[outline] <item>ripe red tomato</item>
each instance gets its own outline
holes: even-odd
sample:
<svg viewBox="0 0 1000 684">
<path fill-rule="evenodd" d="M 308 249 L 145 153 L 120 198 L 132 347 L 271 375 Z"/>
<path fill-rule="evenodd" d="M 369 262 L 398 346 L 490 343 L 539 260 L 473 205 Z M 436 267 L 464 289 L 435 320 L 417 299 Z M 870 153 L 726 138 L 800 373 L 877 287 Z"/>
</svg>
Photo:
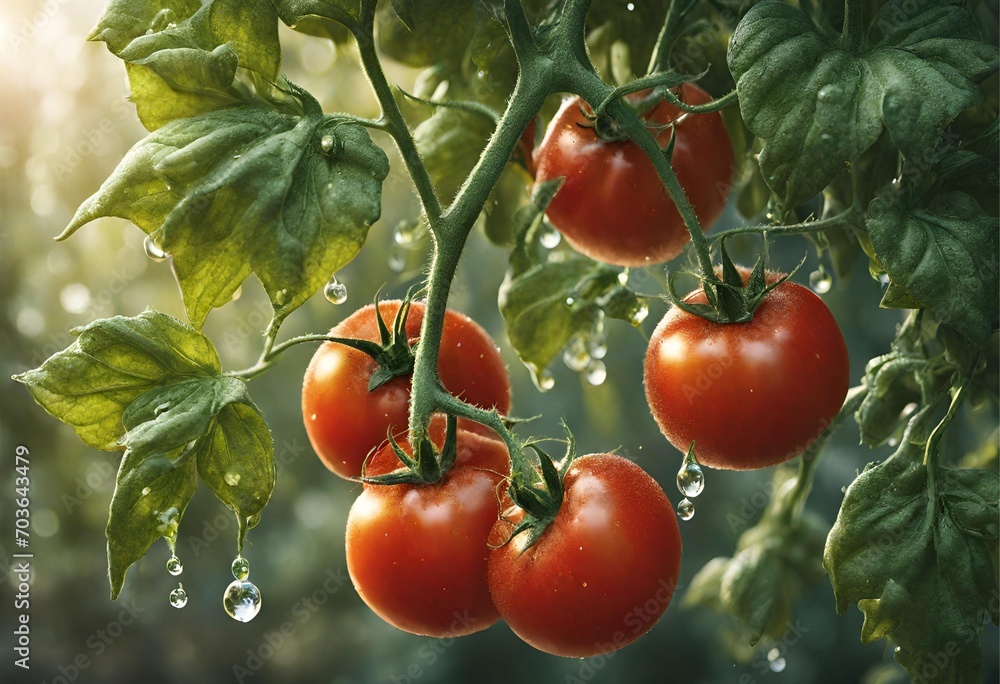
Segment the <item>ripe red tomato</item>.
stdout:
<svg viewBox="0 0 1000 684">
<path fill-rule="evenodd" d="M 633 141 L 607 142 L 599 137 L 581 112 L 582 99 L 576 97 L 566 100 L 548 128 L 535 154 L 536 180 L 541 182 L 561 177 L 566 179 L 546 211 L 550 220 L 576 250 L 599 261 L 624 266 L 643 266 L 668 261 L 679 254 L 691 237 L 649 159 Z M 720 113 L 689 114 L 673 127 L 675 138 L 671 164 L 705 231 L 711 227 L 722 212 L 727 200 L 733 172 L 732 148 Z M 682 112 L 664 100 L 644 115 L 650 125 L 662 125 L 678 119 Z M 678 93 L 684 102 L 701 105 L 712 98 L 695 84 L 684 84 Z M 656 134 L 661 147 L 668 145 L 672 130 L 668 126 Z"/>
<path fill-rule="evenodd" d="M 645 390 L 650 409 L 665 437 L 685 453 L 693 440 L 698 461 L 714 468 L 740 470 L 760 468 L 784 462 L 800 454 L 821 433 L 841 407 L 849 385 L 849 359 L 843 335 L 825 303 L 810 290 L 788 280 L 770 292 L 756 310 L 750 322 L 727 324 L 714 323 L 674 307 L 668 311 L 653 333 L 645 359 Z M 684 300 L 693 303 L 706 303 L 704 292 L 698 289 Z M 771 284 L 782 276 L 770 272 L 766 279 Z"/>
<path fill-rule="evenodd" d="M 491 595 L 500 615 L 516 634 L 536 648 L 561 657 L 586 657 L 617 650 L 647 632 L 664 612 L 676 588 L 682 549 L 675 511 L 660 486 L 637 465 L 615 454 L 601 454 L 578 458 L 566 473 L 564 499 L 558 514 L 536 543 L 522 552 L 527 533 L 523 532 L 506 544 L 490 550 L 488 579 Z M 524 513 L 516 506 L 494 525 L 489 542 L 495 547 L 504 542 Z"/>
<path fill-rule="evenodd" d="M 487 537 L 498 515 L 504 480 L 509 473 L 509 456 L 503 442 L 460 429 L 457 438 L 458 451 L 454 466 L 438 483 L 426 485 L 366 485 L 348 515 L 346 541 L 348 570 L 357 591 L 372 610 L 395 627 L 416 634 L 439 637 L 461 636 L 485 629 L 499 619 L 486 583 Z M 366 468 L 366 475 L 377 475 L 400 468 L 400 462 L 388 444 L 376 454 Z M 440 447 L 444 441 L 444 419 L 436 415 L 430 426 L 431 439 Z M 410 453 L 409 445 L 401 445 Z"/>
<path fill-rule="evenodd" d="M 366 457 L 386 440 L 388 428 L 393 425 L 394 434 L 405 435 L 409 411 L 410 377 L 397 377 L 369 393 L 369 379 L 378 366 L 367 354 L 341 344 L 326 342 L 315 353 L 304 376 L 302 406 L 305 427 L 314 450 L 331 471 L 344 477 L 359 477 Z M 464 314 L 447 310 L 439 353 L 438 371 L 445 388 L 455 395 L 477 406 L 496 409 L 505 415 L 510 409 L 509 377 L 496 344 L 480 326 Z M 374 305 L 368 305 L 352 314 L 330 331 L 331 336 L 377 341 L 379 337 Z M 407 316 L 406 333 L 413 342 L 418 338 L 424 311 L 424 303 L 414 301 Z M 381 301 L 378 308 L 390 329 L 400 301 Z M 463 426 L 482 431 L 482 427 L 461 421 Z"/>
</svg>

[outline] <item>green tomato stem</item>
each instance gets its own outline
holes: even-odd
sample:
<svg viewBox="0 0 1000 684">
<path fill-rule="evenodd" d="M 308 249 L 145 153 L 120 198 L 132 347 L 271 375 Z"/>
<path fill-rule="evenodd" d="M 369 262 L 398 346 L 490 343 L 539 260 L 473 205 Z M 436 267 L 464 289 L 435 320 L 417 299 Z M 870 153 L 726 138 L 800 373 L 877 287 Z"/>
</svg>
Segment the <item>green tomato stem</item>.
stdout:
<svg viewBox="0 0 1000 684">
<path fill-rule="evenodd" d="M 727 230 L 713 236 L 713 243 L 732 236 L 742 234 L 766 234 L 770 236 L 794 235 L 821 232 L 837 227 L 843 224 L 849 224 L 860 220 L 860 213 L 853 207 L 839 214 L 822 219 L 778 226 L 768 225 L 743 226 Z"/>
<path fill-rule="evenodd" d="M 681 20 L 692 4 L 689 0 L 673 0 L 670 5 L 659 34 L 647 68 L 647 76 L 667 69 L 670 50 L 677 36 Z"/>
<path fill-rule="evenodd" d="M 374 40 L 374 24 L 375 2 L 363 2 L 360 22 L 354 34 L 358 45 L 362 67 L 382 110 L 382 116 L 377 127 L 387 132 L 394 140 L 413 183 L 433 235 L 442 210 L 429 175 L 421 159 L 413 137 L 395 99 L 377 53 Z"/>
<path fill-rule="evenodd" d="M 864 36 L 863 11 L 863 3 L 859 0 L 845 0 L 845 14 L 843 32 L 841 36 L 841 44 L 848 52 L 857 53 L 862 47 Z"/>
</svg>

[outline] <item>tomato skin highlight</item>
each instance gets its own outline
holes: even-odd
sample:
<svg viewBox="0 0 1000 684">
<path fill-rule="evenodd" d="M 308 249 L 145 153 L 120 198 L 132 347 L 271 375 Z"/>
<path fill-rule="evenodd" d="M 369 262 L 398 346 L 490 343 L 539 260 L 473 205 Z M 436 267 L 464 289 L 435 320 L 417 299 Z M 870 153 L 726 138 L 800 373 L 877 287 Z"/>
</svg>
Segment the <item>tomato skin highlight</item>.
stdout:
<svg viewBox="0 0 1000 684">
<path fill-rule="evenodd" d="M 378 366 L 367 354 L 341 344 L 326 341 L 317 349 L 304 375 L 302 399 L 303 419 L 312 448 L 331 471 L 343 477 L 358 477 L 370 453 L 385 442 L 391 425 L 395 436 L 406 434 L 409 413 L 410 377 L 397 377 L 372 392 L 368 392 L 368 382 Z M 510 411 L 510 388 L 508 374 L 496 344 L 482 328 L 466 315 L 448 309 L 445 318 L 439 354 L 438 371 L 446 390 L 481 408 L 495 408 L 504 415 Z M 331 336 L 378 341 L 379 335 L 373 303 L 356 311 L 330 331 Z M 412 344 L 419 336 L 425 305 L 421 302 L 413 302 L 406 323 L 406 333 Z M 400 306 L 400 301 L 381 301 L 378 309 L 389 328 Z M 460 420 L 460 425 L 482 432 L 481 426 Z"/>
<path fill-rule="evenodd" d="M 646 633 L 666 610 L 678 582 L 682 545 L 674 509 L 659 485 L 637 465 L 615 454 L 582 456 L 574 462 L 565 478 L 565 499 L 556 517 L 536 543 L 521 554 L 526 533 L 521 533 L 507 544 L 490 550 L 489 589 L 502 618 L 520 638 L 541 651 L 564 657 L 587 657 L 617 650 Z M 494 525 L 489 541 L 494 547 L 504 542 L 524 513 L 515 507 Z"/>
<path fill-rule="evenodd" d="M 668 311 L 653 333 L 645 360 L 645 391 L 652 414 L 667 440 L 684 453 L 693 441 L 699 463 L 718 469 L 747 470 L 771 466 L 794 458 L 819 436 L 842 406 L 850 383 L 849 358 L 844 338 L 832 314 L 820 298 L 806 287 L 787 281 L 768 293 L 748 323 L 716 324 L 675 307 Z M 706 303 L 704 292 L 699 289 L 684 299 L 691 303 Z M 768 283 L 775 282 L 781 274 L 768 273 Z"/>
<path fill-rule="evenodd" d="M 499 501 L 509 469 L 509 455 L 503 442 L 463 430 L 458 431 L 458 454 L 453 468 L 437 483 L 426 485 L 364 485 L 364 490 L 352 507 L 347 520 L 346 543 L 348 570 L 357 591 L 368 606 L 389 624 L 411 633 L 442 638 L 460 636 L 486 629 L 500 618 L 489 594 L 486 580 L 487 538 L 499 514 Z M 366 469 L 366 475 L 377 475 L 397 469 L 401 464 L 388 444 L 375 455 Z M 431 439 L 440 448 L 444 440 L 444 419 L 436 415 L 430 426 Z"/>
<path fill-rule="evenodd" d="M 596 260 L 622 266 L 646 266 L 671 260 L 681 252 L 691 238 L 677 209 L 645 153 L 631 140 L 607 142 L 598 137 L 581 110 L 592 111 L 579 96 L 566 100 L 550 124 L 534 155 L 538 183 L 565 176 L 565 180 L 546 211 L 550 220 L 576 250 Z M 720 216 L 728 199 L 734 167 L 731 144 L 720 112 L 689 115 L 673 127 L 676 135 L 670 163 L 704 230 L 708 230 Z M 678 119 L 683 112 L 664 100 L 643 116 L 652 125 L 661 125 Z M 702 104 L 711 100 L 710 95 L 694 84 L 683 84 L 678 94 L 688 104 Z M 662 148 L 670 142 L 671 128 L 667 127 L 655 134 Z"/>
</svg>

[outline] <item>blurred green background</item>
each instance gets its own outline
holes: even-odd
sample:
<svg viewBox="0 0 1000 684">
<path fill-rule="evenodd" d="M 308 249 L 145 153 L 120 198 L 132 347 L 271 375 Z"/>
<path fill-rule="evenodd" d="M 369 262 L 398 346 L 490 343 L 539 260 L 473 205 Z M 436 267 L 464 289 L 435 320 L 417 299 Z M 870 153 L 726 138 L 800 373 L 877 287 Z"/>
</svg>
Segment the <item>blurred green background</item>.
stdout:
<svg viewBox="0 0 1000 684">
<path fill-rule="evenodd" d="M 0 678 L 4 682 L 468 682 L 882 682 L 906 681 L 884 643 L 860 644 L 861 613 L 854 607 L 838 619 L 828 584 L 807 592 L 784 639 L 735 658 L 727 643 L 730 619 L 681 605 L 685 586 L 707 559 L 730 554 L 744 522 L 752 524 L 765 502 L 770 472 L 739 474 L 710 471 L 693 520 L 681 524 L 685 547 L 680 590 L 664 618 L 646 637 L 610 657 L 576 661 L 547 656 L 523 644 L 502 624 L 456 642 L 411 636 L 386 625 L 365 607 L 347 579 L 343 541 L 346 515 L 360 488 L 331 475 L 310 451 L 299 412 L 301 375 L 313 350 L 300 347 L 286 354 L 278 368 L 250 384 L 273 432 L 279 466 L 278 486 L 244 552 L 264 599 L 261 613 L 250 624 L 237 624 L 222 611 L 221 598 L 235 551 L 235 518 L 202 486 L 184 517 L 177 545 L 190 602 L 179 611 L 166 602 L 176 582 L 163 568 L 169 552 L 162 542 L 131 570 L 119 602 L 108 599 L 104 530 L 119 454 L 93 451 L 33 403 L 24 389 L 9 379 L 71 344 L 70 329 L 104 316 L 137 314 L 148 307 L 185 318 L 169 263 L 154 263 L 143 254 L 141 231 L 122 220 L 101 220 L 64 243 L 53 243 L 81 201 L 94 192 L 133 143 L 145 135 L 129 103 L 123 66 L 100 45 L 83 41 L 104 5 L 102 0 L 48 1 L 0 6 L 0 272 L 2 373 L 0 436 L 0 560 L 2 566 Z M 450 304 L 479 320 L 501 344 L 512 374 L 515 414 L 541 417 L 525 429 L 557 437 L 561 416 L 570 424 L 584 453 L 617 449 L 646 468 L 677 502 L 673 476 L 682 458 L 660 435 L 644 403 L 641 370 L 646 339 L 666 307 L 657 301 L 640 333 L 621 322 L 609 323 L 608 381 L 597 387 L 559 365 L 554 390 L 540 395 L 505 341 L 495 299 L 507 259 L 504 251 L 488 244 L 479 230 L 472 240 Z M 420 275 L 425 251 L 393 246 L 390 229 L 417 207 L 395 156 L 382 215 L 360 257 L 338 275 L 350 290 L 347 303 L 335 307 L 318 295 L 286 322 L 281 337 L 325 330 L 370 299 L 383 283 L 387 295 L 400 296 Z M 374 103 L 351 55 L 282 28 L 285 73 L 319 97 L 326 109 L 374 116 Z M 853 277 L 825 297 L 846 333 L 856 380 L 870 357 L 886 352 L 901 313 L 877 309 L 881 291 L 860 262 Z M 31 451 L 31 670 L 13 665 L 13 454 L 17 444 Z M 257 282 L 246 282 L 239 300 L 211 315 L 205 329 L 230 370 L 254 363 L 270 308 Z M 857 433 L 850 426 L 837 435 L 821 465 L 809 505 L 832 523 L 845 487 L 865 462 L 886 456 L 857 447 Z M 776 246 L 775 264 L 789 269 L 808 251 L 811 259 L 796 278 L 804 282 L 816 264 L 813 248 L 795 237 Z M 997 628 L 986 627 L 984 681 L 998 681 Z M 632 274 L 642 290 L 659 290 L 663 271 Z M 393 68 L 391 75 L 408 88 L 416 73 Z M 785 667 L 778 673 L 765 654 L 774 649 Z M 723 228 L 739 222 L 731 210 L 719 224 Z"/>
</svg>

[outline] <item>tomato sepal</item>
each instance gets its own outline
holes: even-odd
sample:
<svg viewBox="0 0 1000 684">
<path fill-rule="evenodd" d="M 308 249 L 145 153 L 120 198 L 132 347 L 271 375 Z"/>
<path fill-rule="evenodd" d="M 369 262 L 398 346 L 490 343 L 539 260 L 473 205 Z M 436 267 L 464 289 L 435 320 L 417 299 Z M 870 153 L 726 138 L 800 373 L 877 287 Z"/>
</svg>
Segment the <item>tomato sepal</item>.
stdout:
<svg viewBox="0 0 1000 684">
<path fill-rule="evenodd" d="M 668 275 L 666 299 L 673 305 L 688 313 L 716 323 L 744 323 L 751 320 L 756 309 L 770 292 L 782 284 L 798 271 L 805 262 L 806 256 L 788 274 L 782 274 L 772 282 L 768 282 L 767 273 L 768 252 L 766 237 L 763 250 L 748 275 L 746 268 L 736 266 L 729 255 L 723 237 L 719 243 L 722 277 L 714 273 L 709 276 L 701 276 L 702 288 L 709 303 L 691 303 L 676 293 L 675 280 L 680 271 L 675 271 Z"/>
<path fill-rule="evenodd" d="M 396 470 L 376 476 L 366 476 L 363 471 L 360 479 L 364 484 L 387 485 L 410 484 L 432 484 L 440 481 L 453 466 L 457 456 L 457 418 L 447 413 L 445 441 L 439 454 L 429 438 L 425 436 L 418 441 L 412 456 L 401 447 L 392 434 L 391 428 L 387 433 L 387 442 L 402 465 Z"/>
<path fill-rule="evenodd" d="M 512 502 L 524 512 L 524 517 L 513 528 L 507 539 L 496 548 L 502 547 L 525 531 L 528 536 L 518 552 L 522 554 L 536 543 L 555 519 L 563 503 L 565 490 L 564 481 L 566 474 L 576 458 L 576 446 L 574 437 L 567 427 L 568 438 L 566 454 L 558 464 L 535 442 L 526 443 L 524 448 L 530 448 L 538 455 L 539 466 L 537 470 L 521 458 L 517 459 L 522 462 L 514 466 L 507 492 Z"/>
</svg>

